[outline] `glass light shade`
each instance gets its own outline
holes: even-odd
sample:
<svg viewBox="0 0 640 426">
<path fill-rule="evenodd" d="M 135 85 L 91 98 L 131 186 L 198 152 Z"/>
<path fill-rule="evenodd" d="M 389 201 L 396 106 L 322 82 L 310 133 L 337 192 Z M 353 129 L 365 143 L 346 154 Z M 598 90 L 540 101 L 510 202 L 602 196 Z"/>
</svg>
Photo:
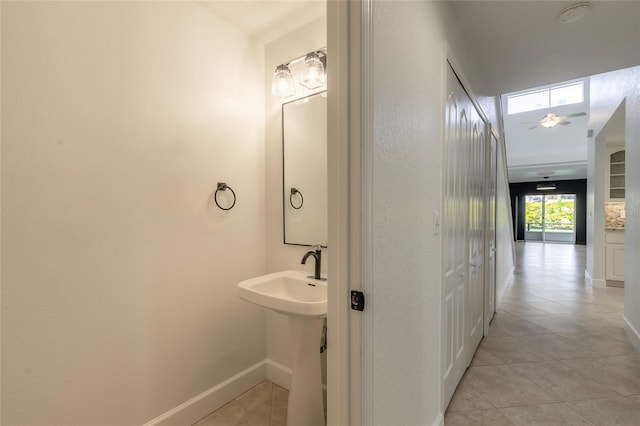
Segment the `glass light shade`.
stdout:
<svg viewBox="0 0 640 426">
<path fill-rule="evenodd" d="M 300 84 L 309 89 L 314 89 L 325 85 L 325 70 L 319 56 L 315 51 L 306 55 L 304 62 L 304 69 L 303 74 L 301 77 Z"/>
<path fill-rule="evenodd" d="M 287 65 L 279 65 L 276 69 L 273 77 L 272 84 L 272 94 L 273 94 L 281 98 L 287 98 L 295 94 L 295 82 L 290 70 Z"/>
</svg>

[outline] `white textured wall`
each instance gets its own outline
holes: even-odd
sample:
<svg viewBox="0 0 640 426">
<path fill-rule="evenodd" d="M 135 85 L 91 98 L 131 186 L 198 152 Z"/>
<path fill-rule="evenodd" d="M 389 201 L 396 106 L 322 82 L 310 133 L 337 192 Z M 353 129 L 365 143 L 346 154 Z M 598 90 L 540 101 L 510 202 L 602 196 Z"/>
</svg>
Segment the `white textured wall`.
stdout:
<svg viewBox="0 0 640 426">
<path fill-rule="evenodd" d="M 620 103 L 624 100 L 626 116 L 625 126 L 626 172 L 626 198 L 625 251 L 626 255 L 625 270 L 625 306 L 624 315 L 629 325 L 634 328 L 636 333 L 640 332 L 640 264 L 637 260 L 640 253 L 640 185 L 636 184 L 640 181 L 640 67 L 636 67 L 598 75 L 591 77 L 591 113 L 590 128 L 594 129 L 594 135 L 600 134 L 609 119 Z M 637 336 L 636 344 L 640 345 L 640 335 Z"/>
<path fill-rule="evenodd" d="M 596 170 L 595 166 L 596 156 L 596 144 L 595 137 L 587 137 L 587 185 L 586 218 L 586 263 L 585 276 L 586 280 L 593 280 L 594 274 L 594 263 L 595 255 L 594 250 L 595 226 L 596 210 L 595 205 L 596 191 Z M 604 175 L 598 178 L 604 181 Z"/>
<path fill-rule="evenodd" d="M 441 209 L 441 167 L 444 109 L 445 39 L 449 45 L 462 72 L 476 94 L 483 95 L 482 76 L 478 75 L 473 58 L 466 49 L 463 36 L 459 33 L 449 5 L 444 2 L 373 2 L 373 217 L 373 280 L 366 319 L 373 327 L 372 340 L 367 343 L 372 349 L 372 373 L 369 421 L 373 424 L 388 425 L 430 425 L 440 420 L 441 410 L 440 322 L 441 312 L 441 237 L 433 233 L 433 212 Z"/>
<path fill-rule="evenodd" d="M 1 385 L 2 381 L 2 342 L 1 334 L 2 330 L 2 290 L 1 292 L 2 286 L 2 244 L 0 244 L 0 425 L 2 422 L 2 397 L 1 399 L 2 389 Z M 2 159 L 1 148 L 0 150 L 0 187 L 1 189 L 2 163 Z M 1 47 L 0 50 L 0 83 L 2 80 L 2 62 Z M 1 223 L 2 209 L 2 192 L 0 189 L 0 221 Z M 2 120 L 0 119 L 0 148 L 2 144 Z M 2 100 L 1 89 L 0 92 L 0 118 L 2 117 Z M 2 8 L 0 3 L 0 24 L 2 21 Z M 2 46 L 2 32 L 0 26 L 0 46 Z M 0 224 L 0 241 L 2 240 L 1 233 L 2 226 Z"/>
<path fill-rule="evenodd" d="M 192 2 L 2 2 L 2 425 L 140 425 L 265 358 L 264 314 L 259 308 L 236 298 L 235 287 L 238 280 L 266 273 L 263 56 L 250 39 Z M 211 205 L 209 198 L 217 181 L 227 181 L 238 194 L 237 206 L 226 215 Z"/>
<path fill-rule="evenodd" d="M 586 272 L 593 286 L 600 287 L 606 287 L 605 272 L 605 225 L 604 210 L 606 194 L 606 164 L 609 160 L 606 145 L 607 133 L 611 133 L 611 126 L 605 124 L 596 137 L 588 138 L 588 145 L 587 216 L 587 257 Z M 618 132 L 619 128 L 613 131 Z"/>
<path fill-rule="evenodd" d="M 625 206 L 627 211 L 625 229 L 625 317 L 636 333 L 635 345 L 640 351 L 640 263 L 638 259 L 640 255 L 640 113 L 640 67 L 636 67 L 630 72 L 629 79 L 626 83 L 626 105 L 625 148 L 627 157 L 626 192 Z"/>
<path fill-rule="evenodd" d="M 513 221 L 507 168 L 506 151 L 504 141 L 499 141 L 497 148 L 498 153 L 497 158 L 497 180 L 496 203 L 496 307 L 499 307 L 502 299 L 510 283 L 515 266 L 515 262 Z"/>
<path fill-rule="evenodd" d="M 314 266 L 311 258 L 305 266 L 300 264 L 302 256 L 312 248 L 283 244 L 282 156 L 282 128 L 281 99 L 271 94 L 271 80 L 276 66 L 306 54 L 316 49 L 326 46 L 326 18 L 321 18 L 266 45 L 265 50 L 265 76 L 266 146 L 266 179 L 268 196 L 266 200 L 267 212 L 267 271 L 272 272 L 293 269 L 306 270 L 312 273 Z M 287 316 L 270 312 L 267 315 L 267 358 L 289 368 L 293 367 L 292 350 Z M 327 257 L 326 248 L 323 252 L 323 274 L 326 274 Z M 330 63 L 330 51 L 327 57 Z"/>
</svg>

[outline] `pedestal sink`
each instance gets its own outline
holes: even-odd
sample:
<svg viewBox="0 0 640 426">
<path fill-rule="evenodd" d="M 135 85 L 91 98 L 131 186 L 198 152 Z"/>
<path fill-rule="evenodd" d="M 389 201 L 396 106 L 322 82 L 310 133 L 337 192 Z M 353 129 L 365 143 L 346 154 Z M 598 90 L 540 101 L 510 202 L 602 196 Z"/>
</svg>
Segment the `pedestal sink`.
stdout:
<svg viewBox="0 0 640 426">
<path fill-rule="evenodd" d="M 327 313 L 327 282 L 307 277 L 309 272 L 291 270 L 266 275 L 243 281 L 238 284 L 238 296 L 245 300 L 288 316 L 291 327 L 295 353 L 294 358 L 295 362 L 289 393 L 287 426 L 325 426 L 322 389 L 320 354 L 320 342 L 322 333 L 323 321 Z"/>
</svg>

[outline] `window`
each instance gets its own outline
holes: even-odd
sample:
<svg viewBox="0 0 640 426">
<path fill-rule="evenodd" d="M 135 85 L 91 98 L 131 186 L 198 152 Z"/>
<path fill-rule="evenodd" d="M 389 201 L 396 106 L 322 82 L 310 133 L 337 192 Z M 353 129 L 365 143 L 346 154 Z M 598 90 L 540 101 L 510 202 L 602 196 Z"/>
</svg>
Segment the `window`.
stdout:
<svg viewBox="0 0 640 426">
<path fill-rule="evenodd" d="M 584 91 L 583 82 L 573 84 L 555 87 L 550 89 L 550 97 L 551 107 L 581 103 L 584 101 Z"/>
<path fill-rule="evenodd" d="M 584 82 L 578 82 L 529 92 L 520 94 L 507 96 L 507 107 L 508 115 L 566 105 L 580 103 L 584 102 Z"/>
<path fill-rule="evenodd" d="M 508 115 L 524 112 L 547 108 L 548 108 L 549 98 L 549 91 L 547 90 L 526 93 L 520 95 L 508 96 Z"/>
</svg>

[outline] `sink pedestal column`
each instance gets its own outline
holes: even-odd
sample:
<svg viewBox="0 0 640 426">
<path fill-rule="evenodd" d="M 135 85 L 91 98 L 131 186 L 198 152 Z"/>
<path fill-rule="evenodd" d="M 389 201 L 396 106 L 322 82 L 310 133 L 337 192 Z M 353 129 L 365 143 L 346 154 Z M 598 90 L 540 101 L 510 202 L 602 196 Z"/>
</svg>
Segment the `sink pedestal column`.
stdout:
<svg viewBox="0 0 640 426">
<path fill-rule="evenodd" d="M 325 426 L 325 421 L 322 386 L 320 348 L 324 318 L 307 318 L 290 316 L 290 321 L 292 333 L 294 339 L 295 363 L 293 370 L 288 402 L 287 426 Z"/>
</svg>

